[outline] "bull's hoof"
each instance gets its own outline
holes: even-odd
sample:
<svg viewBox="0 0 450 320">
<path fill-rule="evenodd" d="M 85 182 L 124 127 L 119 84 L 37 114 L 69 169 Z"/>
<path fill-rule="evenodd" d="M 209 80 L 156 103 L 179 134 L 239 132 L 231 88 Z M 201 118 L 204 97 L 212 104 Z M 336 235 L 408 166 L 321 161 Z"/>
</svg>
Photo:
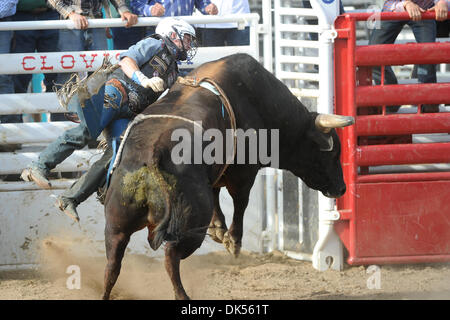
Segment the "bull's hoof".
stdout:
<svg viewBox="0 0 450 320">
<path fill-rule="evenodd" d="M 237 239 L 231 236 L 229 232 L 228 231 L 224 234 L 223 243 L 228 252 L 235 256 L 237 258 L 239 255 L 241 247 L 241 242 L 239 241 L 237 241 Z"/>
<path fill-rule="evenodd" d="M 218 220 L 213 223 L 210 224 L 208 228 L 207 233 L 211 238 L 213 240 L 219 243 L 223 243 L 224 235 L 227 231 L 227 229 L 222 227 L 222 223 Z"/>
</svg>

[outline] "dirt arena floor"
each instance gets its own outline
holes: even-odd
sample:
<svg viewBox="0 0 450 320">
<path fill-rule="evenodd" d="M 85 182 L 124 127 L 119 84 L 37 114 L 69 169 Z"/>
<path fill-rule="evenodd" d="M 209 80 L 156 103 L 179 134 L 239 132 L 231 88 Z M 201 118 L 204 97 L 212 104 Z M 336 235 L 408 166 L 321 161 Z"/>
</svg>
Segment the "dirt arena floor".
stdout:
<svg viewBox="0 0 450 320">
<path fill-rule="evenodd" d="M 223 251 L 204 255 L 194 255 L 181 262 L 181 276 L 186 290 L 193 300 L 226 300 L 239 299 L 272 300 L 371 299 L 450 299 L 450 264 L 433 264 L 381 266 L 379 276 L 379 289 L 368 289 L 368 281 L 375 280 L 365 267 L 347 267 L 341 272 L 334 271 L 320 272 L 314 270 L 310 262 L 299 261 L 291 259 L 278 252 L 267 254 L 259 254 L 244 252 L 236 259 Z M 49 300 L 100 299 L 103 285 L 103 274 L 106 258 L 95 257 L 84 244 L 52 239 L 42 246 L 39 270 L 28 270 L 0 271 L 0 300 Z M 119 300 L 128 299 L 173 299 L 172 288 L 161 258 L 151 258 L 144 256 L 127 254 L 123 262 L 122 270 L 111 297 Z M 66 283 L 70 275 L 65 273 L 69 265 L 76 265 L 80 267 L 81 275 L 81 288 L 68 290 Z M 372 287 L 376 282 L 372 281 Z"/>
</svg>

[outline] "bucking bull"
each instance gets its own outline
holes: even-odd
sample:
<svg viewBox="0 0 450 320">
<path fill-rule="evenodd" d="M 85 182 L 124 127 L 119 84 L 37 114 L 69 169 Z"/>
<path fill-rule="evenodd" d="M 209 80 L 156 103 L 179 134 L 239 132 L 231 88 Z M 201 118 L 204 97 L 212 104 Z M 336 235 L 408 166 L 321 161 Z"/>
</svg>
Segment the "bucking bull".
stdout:
<svg viewBox="0 0 450 320">
<path fill-rule="evenodd" d="M 189 82 L 178 81 L 163 98 L 150 106 L 128 128 L 115 167 L 105 201 L 105 214 L 106 218 L 105 237 L 107 261 L 105 272 L 105 285 L 103 298 L 108 299 L 119 274 L 124 253 L 131 235 L 137 231 L 147 227 L 149 244 L 155 251 L 165 242 L 165 266 L 172 282 L 176 299 L 189 299 L 182 285 L 179 268 L 181 259 L 185 259 L 200 247 L 207 233 L 216 241 L 224 244 L 233 255 L 239 254 L 243 232 L 243 216 L 249 200 L 250 191 L 259 169 L 267 165 L 258 160 L 256 163 L 214 163 L 174 163 L 172 149 L 180 142 L 172 137 L 174 130 L 182 129 L 193 134 L 195 130 L 217 129 L 225 135 L 226 129 L 258 130 L 262 129 L 277 130 L 279 135 L 278 146 L 279 168 L 288 170 L 303 180 L 309 187 L 320 191 L 328 197 L 341 197 L 346 191 L 340 160 L 340 141 L 334 129 L 350 125 L 354 122 L 352 117 L 319 114 L 309 111 L 289 90 L 286 86 L 248 54 L 236 54 L 203 65 L 188 74 Z M 219 192 L 222 187 L 226 187 L 233 200 L 234 212 L 231 226 L 227 229 L 224 216 L 219 206 Z M 198 81 L 205 78 L 215 85 L 215 91 L 198 85 Z M 196 150 L 195 141 L 191 141 L 192 153 L 187 152 L 188 158 L 194 160 Z M 232 157 L 237 157 L 235 148 Z M 250 152 L 247 145 L 245 152 Z"/>
</svg>

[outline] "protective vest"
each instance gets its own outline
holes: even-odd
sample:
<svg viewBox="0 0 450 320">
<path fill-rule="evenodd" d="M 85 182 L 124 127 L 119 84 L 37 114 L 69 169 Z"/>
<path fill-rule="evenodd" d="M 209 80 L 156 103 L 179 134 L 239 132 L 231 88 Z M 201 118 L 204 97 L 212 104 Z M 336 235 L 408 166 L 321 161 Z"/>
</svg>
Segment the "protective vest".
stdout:
<svg viewBox="0 0 450 320">
<path fill-rule="evenodd" d="M 178 76 L 179 70 L 178 71 L 177 61 L 174 56 L 167 47 L 164 41 L 160 50 L 150 59 L 141 66 L 140 71 L 149 78 L 157 76 L 164 80 L 165 88 L 170 88 L 175 82 Z M 111 74 L 110 78 L 116 78 L 122 83 L 128 95 L 128 99 L 129 107 L 133 112 L 138 113 L 142 112 L 146 107 L 156 101 L 163 92 L 155 92 L 150 88 L 145 88 L 137 84 L 123 73 L 122 69 L 120 68 Z M 158 40 L 162 38 L 157 34 L 150 36 Z"/>
</svg>

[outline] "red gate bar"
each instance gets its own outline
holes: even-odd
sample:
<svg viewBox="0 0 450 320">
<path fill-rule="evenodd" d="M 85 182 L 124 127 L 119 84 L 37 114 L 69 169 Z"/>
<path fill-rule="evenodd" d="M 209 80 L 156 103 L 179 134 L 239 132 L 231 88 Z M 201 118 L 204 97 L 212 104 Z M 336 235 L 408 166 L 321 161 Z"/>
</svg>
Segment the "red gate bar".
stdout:
<svg viewBox="0 0 450 320">
<path fill-rule="evenodd" d="M 399 12 L 384 12 L 380 14 L 379 12 L 362 12 L 360 13 L 349 13 L 341 15 L 345 18 L 350 19 L 354 21 L 366 21 L 370 19 L 376 18 L 380 18 L 382 20 L 410 20 L 409 14 L 406 12 L 397 13 Z M 435 11 L 428 12 L 422 13 L 422 20 L 435 20 Z M 448 12 L 447 19 L 450 19 L 450 12 Z"/>
<path fill-rule="evenodd" d="M 383 115 L 357 116 L 356 127 L 357 136 L 366 136 L 407 134 L 430 133 L 450 133 L 450 118 L 448 114 L 444 113 L 429 113 L 425 114 L 392 114 L 388 116 Z"/>
<path fill-rule="evenodd" d="M 447 53 L 450 49 L 450 42 L 445 42 L 443 43 L 426 43 L 426 45 L 417 43 L 399 44 L 393 45 L 389 44 L 358 46 L 356 49 L 355 62 L 357 66 L 369 66 L 392 65 L 421 64 L 450 63 L 450 57 Z M 405 50 L 407 54 L 405 57 Z"/>
<path fill-rule="evenodd" d="M 360 265 L 365 265 L 388 264 L 400 264 L 423 263 L 424 261 L 432 263 L 447 262 L 449 259 L 447 255 L 433 255 L 428 255 L 406 256 L 400 256 L 378 257 L 365 257 L 359 258 L 355 257 L 351 257 L 347 260 L 349 264 Z"/>
<path fill-rule="evenodd" d="M 394 105 L 401 105 L 412 104 L 416 105 L 421 104 L 432 104 L 449 103 L 448 99 L 450 92 L 450 83 L 428 83 L 426 84 L 413 84 L 391 85 L 365 86 L 360 86 L 356 88 L 356 102 L 357 106 L 371 106 Z"/>
<path fill-rule="evenodd" d="M 426 143 L 424 144 L 395 144 L 381 145 L 359 146 L 357 147 L 356 160 L 358 166 L 369 166 L 390 165 L 413 164 L 446 163 L 450 163 L 450 143 Z"/>
<path fill-rule="evenodd" d="M 405 173 L 399 174 L 395 173 L 377 174 L 362 175 L 358 176 L 357 181 L 359 183 L 370 183 L 393 182 L 403 182 L 426 181 L 450 180 L 450 172 L 423 172 L 421 173 Z"/>
</svg>

